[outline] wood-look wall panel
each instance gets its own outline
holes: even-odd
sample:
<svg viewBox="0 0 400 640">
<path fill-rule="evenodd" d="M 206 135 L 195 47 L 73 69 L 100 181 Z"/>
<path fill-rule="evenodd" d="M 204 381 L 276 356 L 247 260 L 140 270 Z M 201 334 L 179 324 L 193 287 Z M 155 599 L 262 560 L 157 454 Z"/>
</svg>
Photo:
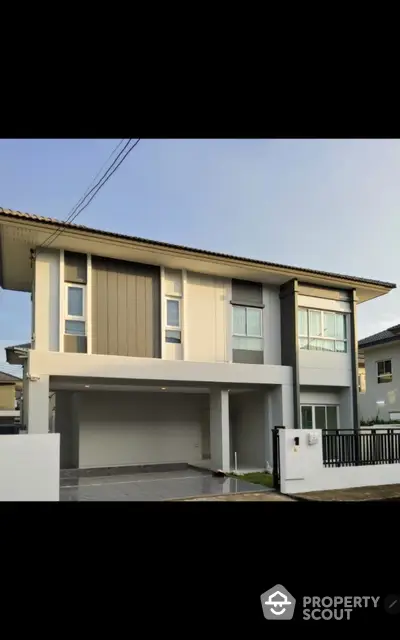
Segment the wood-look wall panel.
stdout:
<svg viewBox="0 0 400 640">
<path fill-rule="evenodd" d="M 112 355 L 120 355 L 136 357 L 160 357 L 161 335 L 160 300 L 160 271 L 158 267 L 100 258 L 92 256 L 92 347 L 93 353 Z"/>
</svg>

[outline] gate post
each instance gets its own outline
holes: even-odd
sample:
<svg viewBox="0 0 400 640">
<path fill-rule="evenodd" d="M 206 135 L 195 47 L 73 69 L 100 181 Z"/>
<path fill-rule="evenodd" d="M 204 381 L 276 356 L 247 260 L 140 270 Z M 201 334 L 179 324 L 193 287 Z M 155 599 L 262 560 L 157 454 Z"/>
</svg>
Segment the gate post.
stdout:
<svg viewBox="0 0 400 640">
<path fill-rule="evenodd" d="M 278 491 L 280 490 L 280 451 L 279 430 L 286 428 L 283 426 L 275 426 L 273 430 L 273 488 Z"/>
</svg>

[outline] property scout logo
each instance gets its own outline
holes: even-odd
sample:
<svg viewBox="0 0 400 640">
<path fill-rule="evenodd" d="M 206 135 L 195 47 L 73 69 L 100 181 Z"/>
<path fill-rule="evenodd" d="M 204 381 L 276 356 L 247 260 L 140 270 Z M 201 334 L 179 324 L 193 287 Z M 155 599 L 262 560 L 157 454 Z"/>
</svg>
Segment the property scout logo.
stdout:
<svg viewBox="0 0 400 640">
<path fill-rule="evenodd" d="M 305 596 L 302 600 L 302 608 L 303 620 L 349 620 L 353 611 L 358 608 L 365 608 L 370 607 L 377 608 L 381 596 L 351 596 L 317 597 Z M 277 585 L 261 595 L 261 601 L 264 617 L 268 620 L 291 620 L 294 615 L 296 604 L 295 598 L 281 585 Z"/>
</svg>

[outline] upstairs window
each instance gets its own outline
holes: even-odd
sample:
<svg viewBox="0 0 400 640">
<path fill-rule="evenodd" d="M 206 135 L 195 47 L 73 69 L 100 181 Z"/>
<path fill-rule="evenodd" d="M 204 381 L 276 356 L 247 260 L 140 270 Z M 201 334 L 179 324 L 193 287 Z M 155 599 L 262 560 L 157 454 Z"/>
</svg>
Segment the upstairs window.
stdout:
<svg viewBox="0 0 400 640">
<path fill-rule="evenodd" d="M 166 297 L 166 323 L 165 338 L 166 342 L 171 343 L 181 343 L 181 298 Z"/>
<path fill-rule="evenodd" d="M 298 308 L 298 322 L 299 344 L 301 350 L 310 350 L 346 353 L 348 350 L 346 314 L 312 309 Z"/>
<path fill-rule="evenodd" d="M 85 298 L 86 290 L 86 286 L 70 283 L 65 283 L 65 334 L 69 335 L 84 336 L 86 335 L 86 302 Z"/>
<path fill-rule="evenodd" d="M 262 313 L 262 309 L 258 308 L 233 305 L 233 349 L 243 350 L 263 351 Z"/>
<path fill-rule="evenodd" d="M 388 383 L 392 382 L 392 364 L 391 360 L 387 360 L 383 361 L 377 361 L 377 380 L 378 384 L 381 383 Z"/>
</svg>

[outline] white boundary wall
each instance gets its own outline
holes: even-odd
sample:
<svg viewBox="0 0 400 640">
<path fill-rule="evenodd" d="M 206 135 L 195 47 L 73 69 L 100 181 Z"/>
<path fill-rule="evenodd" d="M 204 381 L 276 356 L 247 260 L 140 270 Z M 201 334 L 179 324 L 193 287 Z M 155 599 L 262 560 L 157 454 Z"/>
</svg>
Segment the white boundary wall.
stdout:
<svg viewBox="0 0 400 640">
<path fill-rule="evenodd" d="M 19 435 L 0 435 L 0 501 L 59 501 L 60 473 L 60 439 L 59 434 L 35 434 L 29 435 L 21 434 Z"/>
<path fill-rule="evenodd" d="M 322 443 L 322 433 L 318 430 L 283 429 L 279 431 L 280 443 L 280 474 L 281 492 L 290 494 L 365 486 L 373 486 L 400 483 L 400 464 L 387 464 L 345 467 L 324 468 L 323 464 Z M 310 444 L 309 438 L 310 433 L 315 437 L 315 444 Z M 295 446 L 295 438 L 299 438 L 299 445 Z"/>
</svg>

